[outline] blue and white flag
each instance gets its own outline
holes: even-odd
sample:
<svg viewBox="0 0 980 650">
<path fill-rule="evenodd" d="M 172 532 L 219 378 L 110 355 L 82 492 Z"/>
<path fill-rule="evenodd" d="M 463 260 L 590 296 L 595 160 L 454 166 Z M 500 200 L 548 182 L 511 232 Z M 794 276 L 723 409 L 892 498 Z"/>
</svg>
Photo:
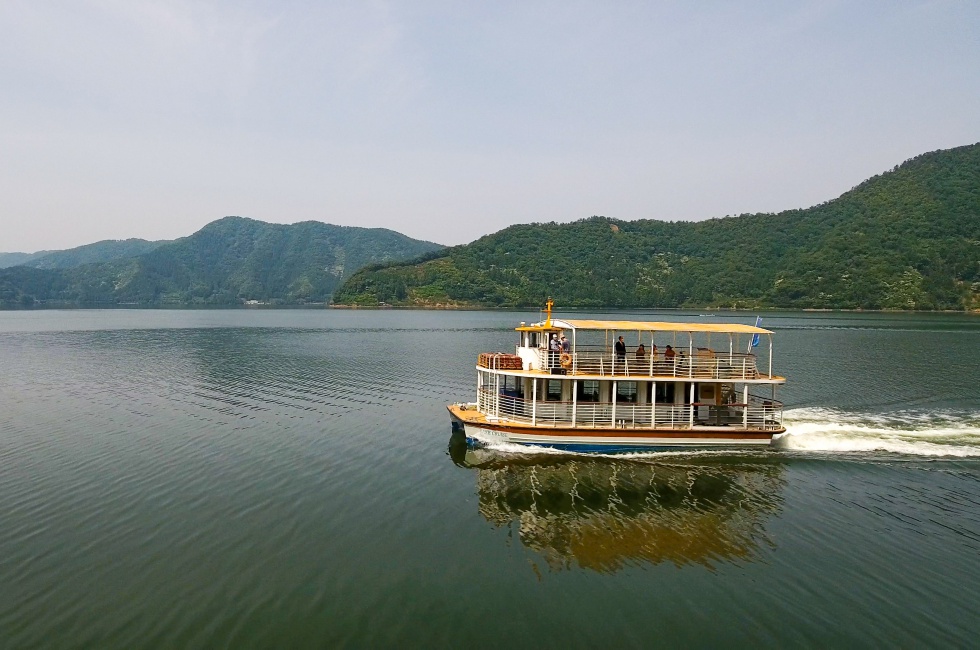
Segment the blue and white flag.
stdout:
<svg viewBox="0 0 980 650">
<path fill-rule="evenodd" d="M 760 337 L 759 333 L 755 333 L 752 337 L 751 343 L 751 347 L 756 347 L 759 345 Z M 761 316 L 757 316 L 755 327 L 759 327 L 761 323 Z"/>
</svg>

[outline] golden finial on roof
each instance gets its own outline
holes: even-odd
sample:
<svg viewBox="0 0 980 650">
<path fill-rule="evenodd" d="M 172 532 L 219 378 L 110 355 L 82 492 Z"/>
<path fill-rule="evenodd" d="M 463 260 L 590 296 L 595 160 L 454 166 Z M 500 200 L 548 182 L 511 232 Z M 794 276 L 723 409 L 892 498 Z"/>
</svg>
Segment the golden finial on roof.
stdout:
<svg viewBox="0 0 980 650">
<path fill-rule="evenodd" d="M 551 327 L 551 317 L 552 309 L 554 302 L 549 298 L 546 303 L 546 314 L 547 316 L 545 326 L 547 327 Z"/>
</svg>

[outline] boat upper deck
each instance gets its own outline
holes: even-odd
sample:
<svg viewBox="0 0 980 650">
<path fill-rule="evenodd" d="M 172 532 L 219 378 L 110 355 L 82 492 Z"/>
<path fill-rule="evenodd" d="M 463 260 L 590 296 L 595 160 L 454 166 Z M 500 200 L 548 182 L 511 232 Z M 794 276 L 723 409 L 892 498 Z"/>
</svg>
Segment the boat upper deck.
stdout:
<svg viewBox="0 0 980 650">
<path fill-rule="evenodd" d="M 696 349 L 693 355 L 679 354 L 671 359 L 660 354 L 641 357 L 625 355 L 621 357 L 615 353 L 598 350 L 577 351 L 564 360 L 560 353 L 537 349 L 518 349 L 519 354 L 485 353 L 480 355 L 478 367 L 519 376 L 564 376 L 582 379 L 619 377 L 624 378 L 648 378 L 656 380 L 685 379 L 785 383 L 784 377 L 759 371 L 755 354 L 723 353 L 705 349 Z"/>
<path fill-rule="evenodd" d="M 782 383 L 786 380 L 772 372 L 772 332 L 761 327 L 738 323 L 718 323 L 569 319 L 551 318 L 550 308 L 544 321 L 528 325 L 523 322 L 517 329 L 519 339 L 515 354 L 481 354 L 480 367 L 522 375 L 566 375 L 578 378 L 639 377 L 659 379 L 683 378 L 704 380 Z M 754 351 L 763 339 L 766 343 L 768 358 L 762 364 Z"/>
</svg>

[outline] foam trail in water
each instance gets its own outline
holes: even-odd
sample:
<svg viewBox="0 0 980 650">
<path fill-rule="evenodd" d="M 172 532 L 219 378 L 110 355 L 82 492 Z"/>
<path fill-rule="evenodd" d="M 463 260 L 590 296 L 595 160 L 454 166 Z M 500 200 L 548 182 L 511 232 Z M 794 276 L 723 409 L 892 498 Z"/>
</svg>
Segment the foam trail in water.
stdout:
<svg viewBox="0 0 980 650">
<path fill-rule="evenodd" d="M 776 438 L 772 447 L 784 450 L 852 453 L 871 452 L 883 452 L 913 456 L 948 457 L 980 457 L 980 413 L 943 411 L 900 411 L 888 414 L 857 414 L 826 408 L 802 408 L 785 411 L 784 418 L 787 433 Z M 571 452 L 544 447 L 533 447 L 509 443 L 491 443 L 486 448 L 499 453 L 518 455 L 530 455 L 607 456 L 615 458 L 650 459 L 684 456 L 730 455 L 734 450 L 708 449 L 680 449 L 668 451 L 637 451 L 629 453 L 605 454 Z"/>
<path fill-rule="evenodd" d="M 965 412 L 937 412 L 903 411 L 885 415 L 858 414 L 823 408 L 807 408 L 786 411 L 783 419 L 788 432 L 778 438 L 774 443 L 775 448 L 804 451 L 873 452 L 880 451 L 906 455 L 968 457 L 980 456 L 980 414 Z"/>
</svg>

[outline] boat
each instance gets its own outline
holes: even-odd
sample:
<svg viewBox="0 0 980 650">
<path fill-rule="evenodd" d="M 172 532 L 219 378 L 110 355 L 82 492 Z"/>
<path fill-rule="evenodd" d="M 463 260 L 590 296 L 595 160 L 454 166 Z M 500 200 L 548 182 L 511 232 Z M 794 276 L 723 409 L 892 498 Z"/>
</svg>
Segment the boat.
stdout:
<svg viewBox="0 0 980 650">
<path fill-rule="evenodd" d="M 461 430 L 472 445 L 508 443 L 580 452 L 610 453 L 681 448 L 765 447 L 786 430 L 782 424 L 783 404 L 776 399 L 776 387 L 784 384 L 786 378 L 773 373 L 772 332 L 761 327 L 737 323 L 663 322 L 553 318 L 553 302 L 548 300 L 542 321 L 515 327 L 518 337 L 515 353 L 485 352 L 478 355 L 476 401 L 448 405 L 453 430 Z M 755 351 L 765 339 L 768 356 L 761 361 Z"/>
</svg>

